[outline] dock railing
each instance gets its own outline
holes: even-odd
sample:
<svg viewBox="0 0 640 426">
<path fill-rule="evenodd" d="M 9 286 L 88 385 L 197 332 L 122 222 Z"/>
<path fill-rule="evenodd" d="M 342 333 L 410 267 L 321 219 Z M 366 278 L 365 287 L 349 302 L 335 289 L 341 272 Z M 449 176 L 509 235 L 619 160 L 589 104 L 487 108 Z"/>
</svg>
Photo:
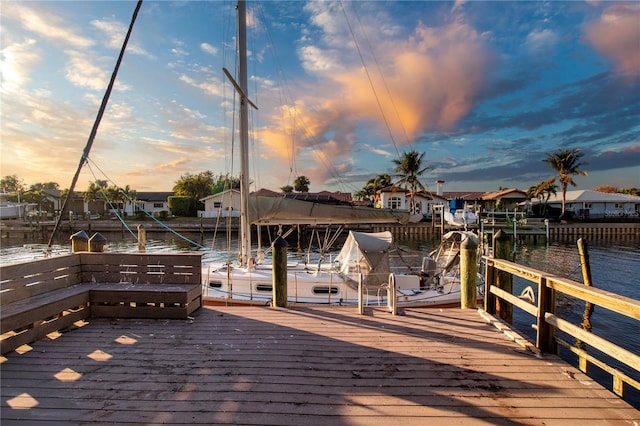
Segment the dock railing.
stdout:
<svg viewBox="0 0 640 426">
<path fill-rule="evenodd" d="M 578 282 L 517 264 L 511 261 L 485 256 L 486 266 L 485 310 L 490 314 L 494 315 L 507 322 L 511 322 L 512 310 L 514 306 L 535 317 L 537 322 L 532 326 L 536 331 L 536 340 L 535 345 L 538 350 L 548 353 L 558 353 L 558 346 L 563 346 L 578 356 L 579 369 L 586 373 L 589 362 L 611 375 L 613 379 L 612 389 L 618 396 L 623 396 L 624 383 L 640 390 L 640 383 L 623 372 L 607 364 L 582 348 L 561 338 L 558 332 L 562 332 L 626 365 L 640 374 L 640 356 L 576 325 L 556 315 L 555 308 L 556 293 L 561 293 L 606 309 L 633 319 L 640 323 L 640 301 L 596 288 L 586 286 Z M 504 280 L 504 274 L 514 277 L 519 277 L 537 285 L 537 300 L 533 303 L 522 299 L 499 287 Z"/>
</svg>

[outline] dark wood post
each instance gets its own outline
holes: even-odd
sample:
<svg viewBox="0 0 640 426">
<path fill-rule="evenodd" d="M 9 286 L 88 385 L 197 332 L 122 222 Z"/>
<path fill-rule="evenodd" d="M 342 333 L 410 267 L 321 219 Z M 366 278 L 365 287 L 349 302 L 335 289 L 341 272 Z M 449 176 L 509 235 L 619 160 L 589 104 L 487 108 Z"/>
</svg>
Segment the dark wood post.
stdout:
<svg viewBox="0 0 640 426">
<path fill-rule="evenodd" d="M 273 293 L 273 299 L 272 306 L 277 307 L 287 307 L 287 250 L 288 244 L 285 239 L 280 236 L 279 235 L 273 243 L 272 255 L 273 259 L 272 289 Z"/>
<path fill-rule="evenodd" d="M 546 312 L 553 314 L 555 310 L 555 291 L 547 286 L 547 278 L 543 276 L 540 280 L 538 288 L 538 298 L 537 327 L 536 346 L 542 351 L 546 353 L 556 353 L 556 343 L 554 337 L 554 327 L 547 323 L 545 319 Z"/>
<path fill-rule="evenodd" d="M 577 242 L 584 285 L 588 287 L 592 287 L 592 278 L 589 258 L 587 241 L 580 238 Z M 594 305 L 590 302 L 585 302 L 585 309 L 583 315 L 582 328 L 587 331 L 591 331 L 592 328 L 591 319 L 594 309 Z M 586 373 L 587 371 L 587 361 L 581 355 L 579 358 L 579 366 L 580 370 Z M 576 346 L 581 349 L 585 349 L 582 340 L 576 339 Z"/>
<path fill-rule="evenodd" d="M 477 257 L 478 243 L 471 238 L 467 238 L 461 243 L 460 258 L 461 297 L 461 308 L 475 309 L 477 306 Z"/>
<path fill-rule="evenodd" d="M 508 234 L 500 230 L 494 236 L 493 247 L 495 258 L 500 259 L 510 260 L 511 246 L 511 240 Z M 509 324 L 512 324 L 512 306 L 507 302 L 499 298 L 496 298 L 496 313 L 498 317 Z M 512 276 L 507 272 L 501 271 L 497 271 L 496 278 L 496 286 L 510 294 L 513 292 Z"/>
<path fill-rule="evenodd" d="M 491 286 L 495 286 L 496 269 L 491 259 L 488 259 L 486 263 L 485 284 L 484 301 L 485 311 L 491 315 L 495 315 L 496 311 L 496 297 L 490 292 Z"/>
</svg>

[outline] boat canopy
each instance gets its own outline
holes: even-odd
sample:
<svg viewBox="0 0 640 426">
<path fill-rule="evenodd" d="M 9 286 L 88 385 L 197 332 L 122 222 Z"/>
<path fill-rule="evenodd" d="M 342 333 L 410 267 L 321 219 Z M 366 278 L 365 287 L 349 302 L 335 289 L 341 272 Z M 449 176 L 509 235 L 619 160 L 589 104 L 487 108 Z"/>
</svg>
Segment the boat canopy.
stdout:
<svg viewBox="0 0 640 426">
<path fill-rule="evenodd" d="M 377 286 L 387 281 L 389 273 L 389 250 L 393 243 L 393 237 L 391 232 L 387 231 L 376 233 L 365 233 L 350 231 L 342 249 L 336 259 L 340 266 L 340 272 L 345 276 L 355 279 L 353 274 L 362 273 L 364 276 L 364 284 L 368 287 Z"/>
<path fill-rule="evenodd" d="M 409 217 L 408 212 L 385 209 L 374 209 L 374 208 L 324 204 L 281 197 L 257 196 L 251 196 L 249 200 L 249 219 L 251 223 L 261 225 L 291 225 L 296 224 L 319 225 L 362 223 L 396 223 L 407 224 Z"/>
</svg>

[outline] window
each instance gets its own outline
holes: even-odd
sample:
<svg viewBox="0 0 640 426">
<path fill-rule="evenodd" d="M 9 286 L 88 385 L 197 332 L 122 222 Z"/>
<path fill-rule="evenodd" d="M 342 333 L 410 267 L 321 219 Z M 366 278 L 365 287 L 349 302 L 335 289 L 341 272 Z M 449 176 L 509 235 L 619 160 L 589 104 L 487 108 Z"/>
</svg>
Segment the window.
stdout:
<svg viewBox="0 0 640 426">
<path fill-rule="evenodd" d="M 400 197 L 390 197 L 387 204 L 387 208 L 392 209 L 400 209 L 402 204 L 401 201 Z"/>
<path fill-rule="evenodd" d="M 155 208 L 163 208 L 164 206 L 164 204 L 162 203 L 154 203 L 153 206 Z"/>
<path fill-rule="evenodd" d="M 272 292 L 272 284 L 257 284 L 256 287 L 256 291 L 261 292 Z"/>
<path fill-rule="evenodd" d="M 624 207 L 622 203 L 615 203 L 615 209 L 623 209 Z"/>
<path fill-rule="evenodd" d="M 587 209 L 592 209 L 592 203 L 584 203 L 584 208 Z"/>
<path fill-rule="evenodd" d="M 314 294 L 330 294 L 328 293 L 334 294 L 338 294 L 338 287 L 330 286 L 332 287 L 326 286 L 314 286 L 312 290 Z"/>
<path fill-rule="evenodd" d="M 218 202 L 214 202 L 213 205 L 214 209 L 218 209 L 222 208 L 222 202 L 216 201 Z"/>
</svg>

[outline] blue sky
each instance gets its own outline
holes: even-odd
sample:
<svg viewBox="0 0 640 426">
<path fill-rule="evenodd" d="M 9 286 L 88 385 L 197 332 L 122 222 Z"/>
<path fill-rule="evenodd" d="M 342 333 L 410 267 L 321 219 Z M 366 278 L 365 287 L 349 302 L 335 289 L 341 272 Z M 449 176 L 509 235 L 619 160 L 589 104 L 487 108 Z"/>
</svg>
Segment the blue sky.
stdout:
<svg viewBox="0 0 640 426">
<path fill-rule="evenodd" d="M 445 179 L 445 191 L 492 191 L 504 186 L 525 189 L 554 175 L 543 159 L 559 149 L 581 148 L 589 177 L 575 177 L 580 190 L 599 186 L 640 187 L 640 2 L 512 2 L 350 1 L 336 2 L 268 1 L 249 3 L 249 94 L 260 110 L 251 112 L 252 189 L 277 189 L 303 174 L 311 179 L 310 191 L 331 190 L 357 192 L 367 180 L 381 173 L 393 173 L 393 159 L 412 148 L 423 153 L 432 170 L 421 179 L 435 191 L 435 179 Z M 227 1 L 197 2 L 146 1 L 142 6 L 111 99 L 77 188 L 84 191 L 91 180 L 102 179 L 140 191 L 169 191 L 182 174 L 206 171 L 238 175 L 237 149 L 234 145 L 234 94 L 221 69 L 235 70 L 235 3 Z M 27 184 L 54 181 L 68 188 L 87 140 L 135 6 L 135 2 L 2 1 L 1 9 L 1 176 L 17 175 Z"/>
</svg>

